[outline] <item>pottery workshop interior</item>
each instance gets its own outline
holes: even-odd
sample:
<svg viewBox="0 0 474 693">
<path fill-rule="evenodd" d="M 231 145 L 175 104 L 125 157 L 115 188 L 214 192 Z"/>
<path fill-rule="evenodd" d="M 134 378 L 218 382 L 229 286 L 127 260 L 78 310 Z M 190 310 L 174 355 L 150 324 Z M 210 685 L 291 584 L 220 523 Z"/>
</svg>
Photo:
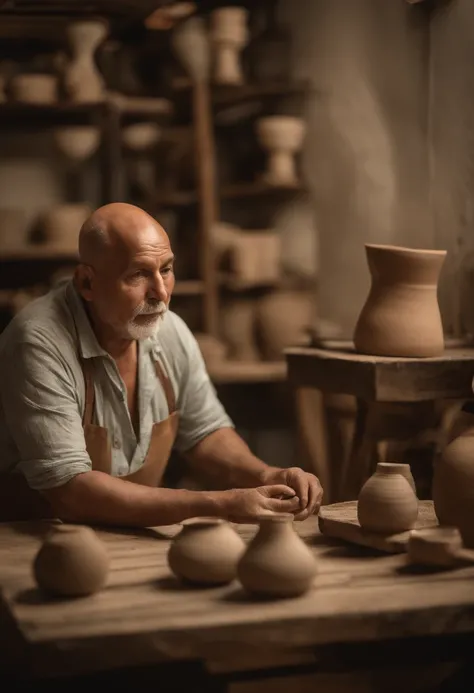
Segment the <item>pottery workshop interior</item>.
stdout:
<svg viewBox="0 0 474 693">
<path fill-rule="evenodd" d="M 177 693 L 465 693 L 474 691 L 474 171 L 474 1 L 463 0 L 0 0 L 0 691 L 84 690 L 87 685 Z"/>
</svg>

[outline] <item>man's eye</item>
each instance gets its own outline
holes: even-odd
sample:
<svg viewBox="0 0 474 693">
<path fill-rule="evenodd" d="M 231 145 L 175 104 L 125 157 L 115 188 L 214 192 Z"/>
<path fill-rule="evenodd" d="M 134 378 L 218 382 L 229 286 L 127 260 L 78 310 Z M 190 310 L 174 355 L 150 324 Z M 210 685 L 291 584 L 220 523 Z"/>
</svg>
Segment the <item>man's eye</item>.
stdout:
<svg viewBox="0 0 474 693">
<path fill-rule="evenodd" d="M 170 274 L 168 273 L 172 272 L 173 268 L 172 266 L 167 266 L 169 267 L 166 267 L 161 270 L 162 274 Z"/>
</svg>

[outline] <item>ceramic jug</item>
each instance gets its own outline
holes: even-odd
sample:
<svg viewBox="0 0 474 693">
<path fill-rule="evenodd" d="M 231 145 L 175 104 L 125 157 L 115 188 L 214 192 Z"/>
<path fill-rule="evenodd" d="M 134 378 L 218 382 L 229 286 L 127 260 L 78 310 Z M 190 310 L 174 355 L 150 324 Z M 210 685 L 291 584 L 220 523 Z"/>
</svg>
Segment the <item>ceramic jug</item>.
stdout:
<svg viewBox="0 0 474 693">
<path fill-rule="evenodd" d="M 359 493 L 357 512 L 360 526 L 366 530 L 383 534 L 393 534 L 405 531 L 413 528 L 418 517 L 418 500 L 412 487 L 405 474 L 401 474 L 397 464 L 389 463 L 379 463 L 374 474 L 366 482 Z"/>
<path fill-rule="evenodd" d="M 274 597 L 294 597 L 304 593 L 310 589 L 317 571 L 316 562 L 311 551 L 295 531 L 293 515 L 283 513 L 263 516 L 259 520 L 259 529 L 239 562 L 237 572 L 238 578 L 245 590 L 252 594 Z"/>
<path fill-rule="evenodd" d="M 104 21 L 85 20 L 72 22 L 67 28 L 66 32 L 71 44 L 72 60 L 66 69 L 64 77 L 65 88 L 72 101 L 79 102 L 94 102 L 101 101 L 104 96 L 104 80 L 98 69 L 95 59 L 96 50 L 108 33 L 108 24 Z"/>
<path fill-rule="evenodd" d="M 50 533 L 46 538 L 35 557 L 33 564 L 33 573 L 38 586 L 46 591 L 55 595 L 72 597 L 89 595 L 102 589 L 105 585 L 109 570 L 109 558 L 105 546 L 92 528 L 85 526 L 61 524 L 53 527 Z"/>
<path fill-rule="evenodd" d="M 354 343 L 357 351 L 366 354 L 397 357 L 433 357 L 441 355 L 444 349 L 443 327 L 437 297 L 438 278 L 446 256 L 445 250 L 422 250 L 385 245 L 365 244 L 366 252 L 371 278 L 371 287 L 368 297 L 357 322 L 354 334 Z"/>
<path fill-rule="evenodd" d="M 441 525 L 457 527 L 461 533 L 464 544 L 469 548 L 474 548 L 474 425 L 465 431 L 446 446 L 439 459 L 434 466 L 432 494 L 436 516 Z"/>
<path fill-rule="evenodd" d="M 191 583 L 217 585 L 229 583 L 236 577 L 237 565 L 239 560 L 245 549 L 245 543 L 229 524 L 224 519 L 210 518 L 193 518 L 182 523 L 182 530 L 174 539 L 168 552 L 168 563 L 171 570 L 177 577 Z"/>
</svg>

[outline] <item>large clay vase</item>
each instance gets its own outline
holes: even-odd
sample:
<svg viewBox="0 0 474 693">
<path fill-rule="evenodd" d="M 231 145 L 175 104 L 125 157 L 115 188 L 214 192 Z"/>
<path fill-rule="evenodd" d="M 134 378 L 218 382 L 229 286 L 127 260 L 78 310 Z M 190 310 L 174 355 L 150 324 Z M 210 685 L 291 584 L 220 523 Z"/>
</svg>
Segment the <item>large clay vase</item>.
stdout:
<svg viewBox="0 0 474 693">
<path fill-rule="evenodd" d="M 248 546 L 238 565 L 237 575 L 239 580 L 246 591 L 252 594 L 273 597 L 295 597 L 308 591 L 311 587 L 317 571 L 316 561 L 311 551 L 297 534 L 294 528 L 294 520 L 292 515 L 281 513 L 259 518 L 259 530 Z"/>
<path fill-rule="evenodd" d="M 396 357 L 433 357 L 441 355 L 444 350 L 443 327 L 438 303 L 437 290 L 440 272 L 446 256 L 446 250 L 421 250 L 384 245 L 365 244 L 366 252 L 371 278 L 371 287 L 368 297 L 357 322 L 354 334 L 354 343 L 357 351 L 365 354 Z"/>
<path fill-rule="evenodd" d="M 245 549 L 245 544 L 241 538 L 225 520 L 213 518 L 195 518 L 183 522 L 182 530 L 173 541 L 168 552 L 168 563 L 171 570 L 178 578 L 191 583 L 213 585 L 221 585 L 231 582 L 236 576 L 238 562 Z"/>
<path fill-rule="evenodd" d="M 440 458 L 435 464 L 434 469 L 432 492 L 435 510 L 439 523 L 443 525 L 457 527 L 460 531 L 465 545 L 470 548 L 474 548 L 474 424 L 447 445 Z"/>
<path fill-rule="evenodd" d="M 248 30 L 247 26 L 248 12 L 244 7 L 232 7 L 215 8 L 210 17 L 211 24 L 210 37 L 214 50 L 214 80 L 217 84 L 226 85 L 239 85 L 245 82 L 240 59 L 240 53 L 248 41 Z"/>
<path fill-rule="evenodd" d="M 409 481 L 404 474 L 400 473 L 398 465 L 390 463 L 379 463 L 374 474 L 366 481 L 359 494 L 357 511 L 359 523 L 362 529 L 382 534 L 393 534 L 409 530 L 413 528 L 418 517 L 418 499 Z"/>
<path fill-rule="evenodd" d="M 108 31 L 108 24 L 103 21 L 84 20 L 72 22 L 67 28 L 67 35 L 71 44 L 73 58 L 66 70 L 65 77 L 65 87 L 69 97 L 76 102 L 97 102 L 102 100 L 104 96 L 104 81 L 98 69 L 95 59 L 95 53 L 99 45 L 106 36 Z"/>
<path fill-rule="evenodd" d="M 103 588 L 106 582 L 109 570 L 109 557 L 105 546 L 91 527 L 72 525 L 60 525 L 54 527 L 46 538 L 35 557 L 33 564 L 33 570 L 36 582 L 40 588 L 53 595 L 74 597 L 88 595 L 96 592 Z"/>
</svg>

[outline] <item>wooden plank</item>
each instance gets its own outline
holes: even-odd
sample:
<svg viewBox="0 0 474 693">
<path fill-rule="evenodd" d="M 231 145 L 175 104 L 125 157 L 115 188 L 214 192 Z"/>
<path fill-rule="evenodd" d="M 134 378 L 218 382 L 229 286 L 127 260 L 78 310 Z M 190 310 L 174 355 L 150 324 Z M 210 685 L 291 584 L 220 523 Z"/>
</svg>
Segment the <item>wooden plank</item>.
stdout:
<svg viewBox="0 0 474 693">
<path fill-rule="evenodd" d="M 310 592 L 300 598 L 260 602 L 247 596 L 237 581 L 223 587 L 204 589 L 185 587 L 173 578 L 167 564 L 168 539 L 161 528 L 139 531 L 97 530 L 111 554 L 111 572 L 107 586 L 101 593 L 81 599 L 57 600 L 48 598 L 36 588 L 30 566 L 50 523 L 14 523 L 0 525 L 0 574 L 1 602 L 9 618 L 0 628 L 2 640 L 8 640 L 12 628 L 17 630 L 36 671 L 50 673 L 68 668 L 85 672 L 105 664 L 109 667 L 176 659 L 230 660 L 241 647 L 249 651 L 266 643 L 269 649 L 295 649 L 335 643 L 371 641 L 409 636 L 474 632 L 474 568 L 424 575 L 405 572 L 405 556 L 395 554 L 367 559 L 352 546 L 349 550 L 321 537 L 316 517 L 295 526 L 313 552 L 320 568 Z M 254 525 L 235 526 L 247 542 L 257 531 Z"/>
<path fill-rule="evenodd" d="M 357 501 L 347 501 L 322 507 L 319 514 L 319 529 L 324 536 L 343 540 L 351 544 L 356 544 L 388 553 L 404 553 L 407 548 L 409 537 L 409 531 L 386 536 L 366 531 L 361 528 L 357 518 Z M 419 529 L 438 525 L 432 501 L 419 501 L 419 516 L 415 528 Z"/>
<path fill-rule="evenodd" d="M 303 347 L 286 349 L 285 354 L 288 366 L 288 376 L 291 383 L 297 386 L 314 387 L 323 391 L 349 394 L 369 401 L 414 402 L 426 400 L 455 398 L 460 399 L 469 399 L 473 397 L 472 385 L 474 374 L 474 348 L 447 348 L 443 356 L 423 359 L 408 359 L 381 357 L 358 354 L 353 350 L 331 350 Z"/>
</svg>

